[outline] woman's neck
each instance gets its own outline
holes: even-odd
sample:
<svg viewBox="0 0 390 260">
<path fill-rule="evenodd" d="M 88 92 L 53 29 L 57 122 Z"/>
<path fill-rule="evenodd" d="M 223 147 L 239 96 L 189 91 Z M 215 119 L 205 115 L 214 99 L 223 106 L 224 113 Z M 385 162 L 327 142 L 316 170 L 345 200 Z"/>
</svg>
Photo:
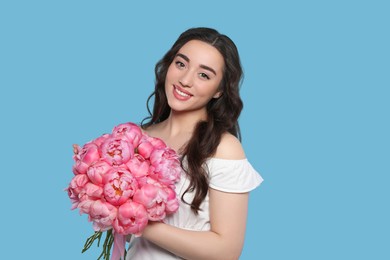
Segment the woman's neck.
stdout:
<svg viewBox="0 0 390 260">
<path fill-rule="evenodd" d="M 196 125 L 199 121 L 199 119 L 195 117 L 190 116 L 187 114 L 183 114 L 171 112 L 168 118 L 164 121 L 165 129 L 170 136 L 174 136 L 179 135 L 182 133 L 192 133 Z"/>
<path fill-rule="evenodd" d="M 166 142 L 169 146 L 177 151 L 184 147 L 185 145 L 190 139 L 197 123 L 205 118 L 199 113 L 185 113 L 171 112 L 167 119 L 162 122 L 157 124 L 150 128 L 148 132 L 153 136 L 158 137 Z"/>
</svg>

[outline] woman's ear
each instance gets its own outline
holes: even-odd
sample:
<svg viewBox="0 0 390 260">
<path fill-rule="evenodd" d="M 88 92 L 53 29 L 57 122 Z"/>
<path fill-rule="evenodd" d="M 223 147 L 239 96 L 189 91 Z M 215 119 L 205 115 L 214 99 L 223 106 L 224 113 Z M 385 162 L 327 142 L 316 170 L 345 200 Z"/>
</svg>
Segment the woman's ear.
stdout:
<svg viewBox="0 0 390 260">
<path fill-rule="evenodd" d="M 219 91 L 215 93 L 213 97 L 213 98 L 217 99 L 222 95 L 222 91 Z"/>
</svg>

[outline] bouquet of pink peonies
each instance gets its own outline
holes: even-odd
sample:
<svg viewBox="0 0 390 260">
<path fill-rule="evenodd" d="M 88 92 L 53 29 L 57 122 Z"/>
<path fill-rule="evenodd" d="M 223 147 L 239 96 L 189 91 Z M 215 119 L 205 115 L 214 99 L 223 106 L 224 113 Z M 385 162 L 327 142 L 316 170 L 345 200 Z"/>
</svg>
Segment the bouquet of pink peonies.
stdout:
<svg viewBox="0 0 390 260">
<path fill-rule="evenodd" d="M 87 251 L 96 239 L 99 243 L 103 232 L 107 232 L 102 252 L 98 259 L 102 257 L 108 260 L 113 245 L 112 259 L 119 259 L 125 256 L 126 236 L 130 234 L 137 236 L 141 235 L 149 221 L 162 221 L 167 215 L 176 212 L 179 206 L 179 202 L 175 192 L 175 183 L 179 180 L 181 170 L 179 157 L 175 151 L 171 149 L 160 139 L 151 137 L 141 131 L 140 127 L 133 123 L 125 123 L 114 127 L 111 134 L 105 134 L 87 143 L 83 146 L 74 145 L 74 161 L 73 170 L 74 176 L 66 190 L 72 203 L 72 209 L 78 208 L 81 214 L 88 214 L 88 219 L 92 222 L 95 233 L 87 239 L 82 252 Z"/>
</svg>

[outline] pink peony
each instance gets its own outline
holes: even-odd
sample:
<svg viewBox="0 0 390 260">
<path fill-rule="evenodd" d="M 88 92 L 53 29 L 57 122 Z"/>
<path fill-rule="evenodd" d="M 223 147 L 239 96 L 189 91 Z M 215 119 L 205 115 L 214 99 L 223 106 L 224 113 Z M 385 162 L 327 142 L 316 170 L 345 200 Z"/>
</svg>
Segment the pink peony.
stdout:
<svg viewBox="0 0 390 260">
<path fill-rule="evenodd" d="M 79 174 L 75 176 L 74 176 L 66 190 L 70 199 L 72 203 L 72 208 L 70 209 L 74 209 L 77 208 L 81 198 L 85 193 L 85 186 L 89 181 L 88 176 L 85 174 Z"/>
<path fill-rule="evenodd" d="M 154 149 L 153 145 L 149 142 L 145 140 L 141 141 L 141 142 L 137 148 L 137 151 L 143 158 L 147 159 L 149 158 L 151 153 Z"/>
<path fill-rule="evenodd" d="M 177 211 L 179 207 L 179 201 L 177 197 L 176 193 L 173 189 L 169 188 L 166 188 L 165 191 L 166 191 L 168 195 L 166 205 L 166 212 L 167 214 L 171 214 Z"/>
<path fill-rule="evenodd" d="M 153 151 L 157 149 L 164 149 L 166 146 L 164 142 L 161 139 L 144 135 L 137 149 L 139 154 L 143 156 L 145 159 L 149 159 L 150 156 Z"/>
<path fill-rule="evenodd" d="M 101 149 L 102 157 L 104 158 L 107 163 L 113 166 L 117 166 L 125 163 L 131 158 L 134 156 L 134 147 L 126 138 L 122 137 L 110 137 L 102 144 Z"/>
<path fill-rule="evenodd" d="M 152 144 L 155 149 L 163 149 L 167 147 L 167 146 L 164 142 L 164 141 L 159 138 L 155 137 L 152 137 L 148 136 L 148 141 Z"/>
<path fill-rule="evenodd" d="M 127 170 L 123 168 L 112 168 L 108 173 L 104 175 L 103 179 L 104 187 L 104 198 L 114 206 L 118 206 L 129 200 L 129 198 L 133 196 L 135 192 L 138 188 L 138 184 L 134 176 Z"/>
<path fill-rule="evenodd" d="M 75 154 L 74 156 L 75 164 L 73 168 L 73 172 L 76 174 L 84 174 L 86 173 L 89 166 L 100 158 L 99 151 L 97 145 L 96 145 L 92 143 L 87 143 L 89 144 L 85 144 L 81 149 L 80 147 L 76 145 L 74 146 Z"/>
<path fill-rule="evenodd" d="M 160 187 L 157 185 L 150 184 L 146 184 L 134 194 L 133 201 L 141 204 L 145 206 L 148 213 L 149 220 L 156 221 L 162 220 L 166 216 L 165 208 L 165 204 L 168 198 L 168 194 Z"/>
<path fill-rule="evenodd" d="M 138 179 L 142 178 L 148 175 L 149 173 L 149 168 L 150 164 L 148 160 L 147 160 L 139 154 L 135 154 L 134 157 L 127 162 L 126 165 L 134 177 Z"/>
<path fill-rule="evenodd" d="M 162 149 L 154 150 L 150 157 L 150 161 L 153 168 L 154 174 L 155 172 L 154 178 L 157 178 L 159 182 L 163 183 L 167 185 L 172 185 L 180 179 L 181 170 L 180 163 L 178 156 L 174 150 L 167 147 L 168 148 Z"/>
<path fill-rule="evenodd" d="M 87 174 L 89 178 L 94 184 L 102 186 L 103 184 L 103 177 L 111 168 L 111 166 L 105 161 L 96 161 L 98 162 L 94 163 L 88 168 L 87 173 Z"/>
<path fill-rule="evenodd" d="M 138 203 L 129 200 L 123 204 L 119 207 L 117 217 L 113 223 L 114 230 L 119 234 L 125 235 L 130 234 L 135 234 L 136 236 L 140 236 L 143 230 L 146 226 L 148 222 L 147 212 L 144 206 Z"/>
<path fill-rule="evenodd" d="M 104 134 L 99 137 L 91 141 L 90 143 L 92 143 L 98 146 L 99 148 L 110 136 L 110 134 Z"/>
<path fill-rule="evenodd" d="M 142 137 L 142 132 L 139 126 L 133 123 L 128 122 L 130 123 L 125 123 L 115 126 L 112 131 L 112 135 L 116 137 L 126 137 L 131 144 L 135 147 L 137 147 Z"/>
<path fill-rule="evenodd" d="M 87 199 L 85 199 L 81 201 L 78 206 L 79 211 L 80 215 L 83 214 L 89 214 L 90 212 L 91 205 L 93 204 L 95 200 Z"/>
<path fill-rule="evenodd" d="M 103 193 L 103 188 L 94 184 L 90 182 L 85 185 L 85 195 L 89 197 L 87 198 L 93 199 L 97 199 L 102 197 Z"/>
<path fill-rule="evenodd" d="M 100 200 L 96 200 L 91 204 L 89 212 L 89 220 L 94 222 L 93 223 L 93 227 L 95 231 L 104 231 L 108 230 L 112 228 L 113 221 L 114 221 L 117 215 L 117 208 L 109 203 Z"/>
</svg>

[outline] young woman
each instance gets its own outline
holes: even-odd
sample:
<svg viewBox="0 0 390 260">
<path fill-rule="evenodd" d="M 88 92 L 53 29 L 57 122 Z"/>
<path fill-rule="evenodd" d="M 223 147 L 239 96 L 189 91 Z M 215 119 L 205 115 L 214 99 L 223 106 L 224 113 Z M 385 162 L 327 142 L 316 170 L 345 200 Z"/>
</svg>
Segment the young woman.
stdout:
<svg viewBox="0 0 390 260">
<path fill-rule="evenodd" d="M 210 28 L 194 28 L 183 32 L 172 47 L 157 64 L 155 69 L 156 79 L 155 90 L 150 97 L 154 96 L 154 106 L 149 120 L 141 126 L 151 136 L 161 138 L 169 146 L 177 151 L 181 157 L 183 170 L 180 182 L 176 186 L 176 191 L 181 200 L 178 212 L 168 217 L 162 222 L 151 222 L 145 229 L 142 236 L 138 238 L 132 237 L 127 259 L 145 260 L 184 259 L 238 259 L 243 248 L 246 224 L 249 192 L 255 188 L 262 182 L 262 178 L 252 167 L 248 161 L 239 140 L 240 136 L 238 120 L 243 105 L 239 95 L 239 89 L 242 73 L 238 52 L 234 43 L 227 37 Z"/>
</svg>

